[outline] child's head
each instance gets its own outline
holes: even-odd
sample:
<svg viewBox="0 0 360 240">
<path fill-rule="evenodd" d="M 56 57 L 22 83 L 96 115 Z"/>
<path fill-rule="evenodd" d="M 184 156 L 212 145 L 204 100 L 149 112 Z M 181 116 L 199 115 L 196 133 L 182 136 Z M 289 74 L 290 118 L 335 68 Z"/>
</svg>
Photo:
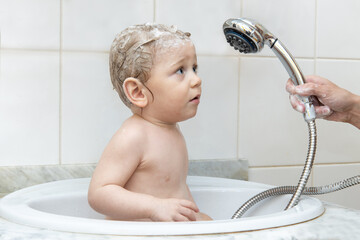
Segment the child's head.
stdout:
<svg viewBox="0 0 360 240">
<path fill-rule="evenodd" d="M 117 35 L 110 49 L 110 73 L 113 86 L 126 106 L 131 107 L 131 103 L 124 92 L 123 85 L 124 81 L 128 78 L 135 78 L 144 84 L 150 77 L 151 70 L 156 58 L 171 47 L 191 41 L 190 38 L 190 33 L 185 33 L 177 29 L 173 26 L 169 27 L 161 24 L 143 24 L 139 25 L 135 25 L 127 28 Z"/>
</svg>

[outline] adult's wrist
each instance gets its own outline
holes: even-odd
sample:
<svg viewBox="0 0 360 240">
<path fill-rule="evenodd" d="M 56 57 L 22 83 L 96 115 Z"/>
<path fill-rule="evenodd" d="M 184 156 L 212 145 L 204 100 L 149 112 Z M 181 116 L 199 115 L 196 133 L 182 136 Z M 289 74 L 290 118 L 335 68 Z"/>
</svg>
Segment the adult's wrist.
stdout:
<svg viewBox="0 0 360 240">
<path fill-rule="evenodd" d="M 354 95 L 353 106 L 351 109 L 350 114 L 349 123 L 360 129 L 360 96 L 356 95 Z"/>
</svg>

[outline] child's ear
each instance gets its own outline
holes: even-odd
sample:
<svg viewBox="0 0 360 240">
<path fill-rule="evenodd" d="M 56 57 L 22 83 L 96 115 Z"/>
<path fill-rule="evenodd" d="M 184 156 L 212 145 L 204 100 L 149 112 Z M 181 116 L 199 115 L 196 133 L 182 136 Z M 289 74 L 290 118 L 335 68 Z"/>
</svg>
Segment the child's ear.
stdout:
<svg viewBox="0 0 360 240">
<path fill-rule="evenodd" d="M 146 88 L 141 81 L 135 78 L 130 77 L 124 80 L 123 87 L 124 91 L 127 97 L 131 103 L 140 108 L 144 108 L 148 103 L 148 99 L 146 93 L 145 95 Z"/>
</svg>

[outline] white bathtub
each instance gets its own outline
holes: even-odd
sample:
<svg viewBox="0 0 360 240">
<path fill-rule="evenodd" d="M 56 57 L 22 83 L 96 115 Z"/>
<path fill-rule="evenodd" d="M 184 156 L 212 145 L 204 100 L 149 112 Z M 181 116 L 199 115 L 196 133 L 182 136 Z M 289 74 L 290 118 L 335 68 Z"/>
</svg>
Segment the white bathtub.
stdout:
<svg viewBox="0 0 360 240">
<path fill-rule="evenodd" d="M 237 232 L 263 229 L 284 226 L 303 222 L 316 218 L 324 212 L 324 208 L 322 202 L 315 198 L 303 196 L 297 206 L 287 211 L 283 211 L 291 195 L 277 197 L 265 200 L 249 210 L 243 218 L 234 220 L 230 219 L 233 214 L 243 203 L 254 195 L 272 186 L 270 186 L 246 181 L 204 177 L 188 177 L 188 183 L 193 196 L 201 211 L 211 216 L 215 221 L 189 222 L 138 222 L 105 220 L 104 216 L 91 209 L 87 201 L 87 191 L 90 179 L 86 178 L 52 182 L 34 186 L 17 191 L 6 196 L 0 200 L 0 217 L 16 223 L 34 227 L 62 231 L 82 233 L 118 235 L 184 235 L 207 234 Z"/>
</svg>

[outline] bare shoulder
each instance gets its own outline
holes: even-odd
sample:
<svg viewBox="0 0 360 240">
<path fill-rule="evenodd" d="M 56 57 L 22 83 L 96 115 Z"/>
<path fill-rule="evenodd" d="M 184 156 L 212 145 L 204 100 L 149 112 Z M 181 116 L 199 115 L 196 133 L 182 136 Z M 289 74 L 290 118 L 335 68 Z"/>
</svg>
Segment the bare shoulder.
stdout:
<svg viewBox="0 0 360 240">
<path fill-rule="evenodd" d="M 135 117 L 129 117 L 116 132 L 111 139 L 109 143 L 109 147 L 110 146 L 116 147 L 116 149 L 122 149 L 127 148 L 125 149 L 130 150 L 135 147 L 138 153 L 140 151 L 139 146 L 143 146 L 147 140 L 147 134 L 146 127 L 141 119 L 139 119 Z"/>
<path fill-rule="evenodd" d="M 110 140 L 108 144 L 105 149 L 104 153 L 109 152 L 116 155 L 120 154 L 131 153 L 135 157 L 139 158 L 144 152 L 147 145 L 148 139 L 148 132 L 146 122 L 139 117 L 133 116 L 124 121 L 121 127 L 117 130 Z"/>
<path fill-rule="evenodd" d="M 104 185 L 108 183 L 115 183 L 120 186 L 124 186 L 142 160 L 145 151 L 144 147 L 146 140 L 146 134 L 142 133 L 143 128 L 141 122 L 135 121 L 131 118 L 128 118 L 123 124 L 117 132 L 113 136 L 105 148 L 94 172 L 92 181 L 94 186 Z"/>
</svg>

